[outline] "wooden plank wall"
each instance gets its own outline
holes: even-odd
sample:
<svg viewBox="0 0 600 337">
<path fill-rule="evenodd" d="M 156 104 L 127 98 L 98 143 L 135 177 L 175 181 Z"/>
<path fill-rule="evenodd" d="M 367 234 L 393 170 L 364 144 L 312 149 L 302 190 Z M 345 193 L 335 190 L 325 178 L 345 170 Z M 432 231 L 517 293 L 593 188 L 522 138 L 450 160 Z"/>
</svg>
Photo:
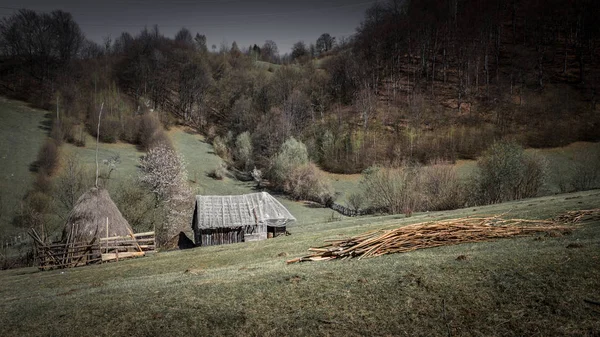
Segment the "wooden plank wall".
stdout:
<svg viewBox="0 0 600 337">
<path fill-rule="evenodd" d="M 197 246 L 208 246 L 226 244 L 234 243 L 239 242 L 243 242 L 244 236 L 244 231 L 242 227 L 238 227 L 236 228 L 227 228 L 205 229 L 201 229 L 195 232 L 195 241 Z"/>
</svg>

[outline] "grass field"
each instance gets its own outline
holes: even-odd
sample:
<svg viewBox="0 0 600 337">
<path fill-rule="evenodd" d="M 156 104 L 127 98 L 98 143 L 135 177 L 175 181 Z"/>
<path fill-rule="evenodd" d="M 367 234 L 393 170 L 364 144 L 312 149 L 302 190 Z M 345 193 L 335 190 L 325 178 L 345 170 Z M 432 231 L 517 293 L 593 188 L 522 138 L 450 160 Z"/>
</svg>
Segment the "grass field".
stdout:
<svg viewBox="0 0 600 337">
<path fill-rule="evenodd" d="M 27 107 L 20 102 L 0 98 L 0 220 L 0 234 L 10 235 L 13 230 L 11 222 L 18 204 L 33 181 L 34 175 L 29 171 L 30 166 L 36 159 L 38 151 L 46 137 L 49 119 L 45 117 L 47 112 Z"/>
<path fill-rule="evenodd" d="M 252 182 L 242 182 L 230 177 L 226 177 L 222 180 L 217 180 L 208 176 L 208 173 L 222 163 L 222 159 L 214 154 L 212 146 L 205 141 L 203 136 L 189 132 L 187 132 L 180 128 L 174 128 L 168 133 L 178 151 L 184 158 L 187 165 L 187 169 L 191 185 L 196 194 L 229 195 L 251 193 L 256 191 Z M 326 221 L 334 215 L 335 219 L 341 217 L 338 213 L 334 214 L 330 209 L 303 203 L 293 201 L 284 196 L 278 195 L 274 195 L 297 219 L 297 225 Z"/>
<path fill-rule="evenodd" d="M 568 210 L 594 208 L 600 204 L 600 191 L 596 190 L 447 212 L 419 213 L 410 218 L 398 216 L 356 218 L 337 222 L 313 224 L 293 228 L 292 235 L 265 241 L 160 253 L 150 257 L 115 263 L 58 271 L 39 272 L 34 268 L 0 271 L 0 335 L 92 335 L 97 336 L 138 335 L 235 335 L 250 336 L 313 335 L 500 336 L 529 335 L 544 336 L 597 336 L 600 332 L 600 307 L 588 301 L 600 301 L 600 222 L 596 220 L 574 227 L 572 235 L 557 237 L 539 236 L 436 248 L 369 259 L 285 265 L 285 259 L 305 254 L 308 247 L 322 245 L 325 238 L 339 238 L 374 229 L 396 227 L 411 223 L 484 214 L 502 214 L 506 217 L 547 219 Z M 466 260 L 456 260 L 459 255 L 466 255 Z"/>
</svg>

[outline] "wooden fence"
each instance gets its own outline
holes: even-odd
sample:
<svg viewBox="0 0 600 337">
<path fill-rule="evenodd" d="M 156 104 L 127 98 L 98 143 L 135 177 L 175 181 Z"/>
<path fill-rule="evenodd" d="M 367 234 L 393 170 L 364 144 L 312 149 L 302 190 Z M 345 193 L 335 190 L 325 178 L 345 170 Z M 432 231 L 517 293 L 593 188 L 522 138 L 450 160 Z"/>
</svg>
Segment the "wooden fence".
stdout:
<svg viewBox="0 0 600 337">
<path fill-rule="evenodd" d="M 33 240 L 34 240 L 36 255 L 38 257 L 40 270 L 45 270 L 69 268 L 102 262 L 98 253 L 100 248 L 94 237 L 89 243 L 69 241 L 65 243 L 45 243 L 33 228 L 29 233 Z"/>
<path fill-rule="evenodd" d="M 100 240 L 100 247 L 102 262 L 115 261 L 121 259 L 144 256 L 149 253 L 153 253 L 156 251 L 155 232 L 147 232 L 134 234 L 132 233 L 128 236 L 121 236 L 102 238 Z"/>
<path fill-rule="evenodd" d="M 0 249 L 7 249 L 11 247 L 18 246 L 20 246 L 32 243 L 32 239 L 30 237 L 26 232 L 22 232 L 11 236 L 8 236 L 0 237 Z"/>
<path fill-rule="evenodd" d="M 67 239 L 67 243 L 45 243 L 33 228 L 28 234 L 33 240 L 36 254 L 39 264 L 39 269 L 44 270 L 68 268 L 118 260 L 123 259 L 143 256 L 156 251 L 155 232 L 149 232 L 134 234 L 122 237 L 93 238 L 90 242 L 77 242 Z"/>
</svg>

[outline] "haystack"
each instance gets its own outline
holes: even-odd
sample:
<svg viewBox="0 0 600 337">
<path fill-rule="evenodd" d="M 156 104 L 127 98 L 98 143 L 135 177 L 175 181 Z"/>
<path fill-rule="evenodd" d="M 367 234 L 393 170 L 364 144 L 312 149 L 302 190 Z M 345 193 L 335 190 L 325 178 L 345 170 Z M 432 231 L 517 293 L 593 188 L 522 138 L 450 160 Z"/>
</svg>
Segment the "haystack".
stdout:
<svg viewBox="0 0 600 337">
<path fill-rule="evenodd" d="M 84 193 L 77 201 L 67 220 L 63 234 L 63 242 L 70 235 L 71 241 L 80 242 L 89 242 L 94 237 L 100 238 L 107 237 L 107 222 L 108 224 L 108 236 L 126 236 L 132 234 L 132 229 L 115 204 L 110 197 L 107 189 L 97 188 L 91 188 L 88 192 Z"/>
</svg>

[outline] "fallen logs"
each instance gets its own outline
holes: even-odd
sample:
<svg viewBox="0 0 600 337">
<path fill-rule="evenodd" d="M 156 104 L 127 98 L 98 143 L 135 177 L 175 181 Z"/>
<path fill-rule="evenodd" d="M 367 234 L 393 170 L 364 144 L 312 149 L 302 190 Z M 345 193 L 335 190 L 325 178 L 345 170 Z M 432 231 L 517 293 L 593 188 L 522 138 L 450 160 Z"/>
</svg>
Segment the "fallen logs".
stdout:
<svg viewBox="0 0 600 337">
<path fill-rule="evenodd" d="M 307 261 L 323 261 L 336 259 L 363 258 L 374 257 L 388 254 L 409 252 L 413 250 L 466 243 L 481 242 L 495 239 L 527 235 L 545 232 L 556 232 L 567 233 L 571 231 L 573 227 L 561 226 L 556 221 L 546 220 L 504 219 L 496 217 L 486 218 L 462 218 L 436 222 L 422 223 L 404 226 L 396 229 L 370 231 L 348 239 L 342 239 L 326 240 L 327 245 L 308 249 L 314 254 L 292 259 L 287 261 L 288 264 Z"/>
</svg>

